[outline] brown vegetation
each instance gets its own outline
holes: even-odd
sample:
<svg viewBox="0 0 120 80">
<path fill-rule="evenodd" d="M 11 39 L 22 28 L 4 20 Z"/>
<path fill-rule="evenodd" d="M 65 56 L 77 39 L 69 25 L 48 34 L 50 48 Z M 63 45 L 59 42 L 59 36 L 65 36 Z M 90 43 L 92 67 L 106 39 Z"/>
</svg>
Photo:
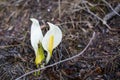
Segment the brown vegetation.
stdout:
<svg viewBox="0 0 120 80">
<path fill-rule="evenodd" d="M 91 38 L 93 33 L 95 32 L 95 36 L 94 38 L 88 47 L 84 52 L 83 54 L 78 57 L 76 57 L 65 62 L 64 61 L 61 63 L 41 70 L 41 75 L 39 76 L 34 76 L 34 73 L 25 76 L 20 79 L 23 80 L 119 80 L 120 76 L 120 1 L 118 0 L 63 0 L 0 0 L 0 80 L 12 80 L 16 79 L 25 74 L 36 69 L 36 67 L 34 61 L 35 55 L 30 43 L 30 27 L 31 23 L 30 18 L 33 17 L 39 20 L 41 24 L 41 25 L 46 24 L 47 21 L 51 22 L 59 26 L 61 29 L 63 33 L 63 38 L 61 44 L 54 51 L 54 53 L 51 60 L 48 65 L 51 65 L 65 59 L 71 58 L 71 57 L 79 54 L 86 46 Z M 43 34 L 47 29 L 49 28 L 43 28 Z"/>
</svg>

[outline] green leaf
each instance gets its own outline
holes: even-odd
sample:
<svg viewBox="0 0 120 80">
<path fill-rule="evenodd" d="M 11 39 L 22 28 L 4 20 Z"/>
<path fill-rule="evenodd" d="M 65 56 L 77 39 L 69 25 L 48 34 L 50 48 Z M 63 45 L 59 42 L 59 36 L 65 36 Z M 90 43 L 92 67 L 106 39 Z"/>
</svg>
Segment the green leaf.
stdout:
<svg viewBox="0 0 120 80">
<path fill-rule="evenodd" d="M 38 46 L 38 50 L 36 54 L 38 54 L 36 56 L 35 63 L 36 65 L 41 64 L 42 64 L 42 63 L 44 60 L 45 59 L 44 52 L 41 42 L 40 44 L 39 42 Z"/>
</svg>

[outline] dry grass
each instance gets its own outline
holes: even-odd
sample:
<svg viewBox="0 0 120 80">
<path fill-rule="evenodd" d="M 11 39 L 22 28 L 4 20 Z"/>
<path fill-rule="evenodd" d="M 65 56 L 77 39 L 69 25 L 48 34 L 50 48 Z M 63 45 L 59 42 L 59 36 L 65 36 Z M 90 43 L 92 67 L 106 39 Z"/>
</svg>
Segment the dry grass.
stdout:
<svg viewBox="0 0 120 80">
<path fill-rule="evenodd" d="M 30 27 L 31 23 L 29 19 L 31 17 L 37 18 L 40 21 L 41 25 L 48 21 L 54 23 L 60 27 L 63 33 L 63 39 L 61 43 L 58 48 L 54 50 L 54 54 L 49 64 L 53 64 L 57 62 L 62 60 L 67 59 L 75 55 L 76 55 L 82 51 L 88 43 L 91 37 L 93 32 L 96 32 L 96 37 L 93 42 L 89 47 L 84 53 L 83 55 L 79 56 L 79 58 L 76 58 L 71 60 L 51 67 L 43 70 L 42 69 L 41 76 L 37 76 L 37 77 L 32 74 L 26 76 L 21 80 L 33 80 L 37 79 L 46 80 L 69 80 L 67 79 L 74 80 L 90 80 L 88 79 L 97 80 L 95 79 L 103 80 L 111 80 L 116 79 L 116 80 L 120 78 L 120 73 L 119 69 L 120 65 L 119 61 L 120 57 L 120 34 L 119 36 L 120 30 L 120 15 L 119 17 L 120 9 L 116 10 L 117 6 L 119 7 L 120 3 L 119 0 L 108 1 L 102 0 L 67 0 L 63 1 L 59 0 L 58 1 L 52 0 L 51 1 L 45 0 L 17 0 L 19 1 L 13 0 L 0 0 L 0 72 L 0 80 L 9 80 L 7 79 L 13 80 L 17 78 L 30 71 L 32 71 L 36 69 L 34 62 L 34 60 L 35 56 L 32 48 L 30 44 Z M 44 32 L 49 28 L 44 28 L 43 31 Z"/>
</svg>

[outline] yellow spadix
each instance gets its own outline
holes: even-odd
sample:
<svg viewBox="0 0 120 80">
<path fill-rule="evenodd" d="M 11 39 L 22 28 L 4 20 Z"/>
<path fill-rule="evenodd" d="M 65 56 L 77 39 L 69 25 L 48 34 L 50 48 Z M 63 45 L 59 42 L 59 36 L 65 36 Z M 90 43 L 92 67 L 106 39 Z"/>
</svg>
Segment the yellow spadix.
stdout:
<svg viewBox="0 0 120 80">
<path fill-rule="evenodd" d="M 46 63 L 48 63 L 52 55 L 52 53 L 53 49 L 57 47 L 60 43 L 62 39 L 62 32 L 59 27 L 53 24 L 48 22 L 48 24 L 50 27 L 49 31 L 46 33 L 42 41 L 42 45 L 45 51 L 46 49 L 47 53 Z"/>
</svg>

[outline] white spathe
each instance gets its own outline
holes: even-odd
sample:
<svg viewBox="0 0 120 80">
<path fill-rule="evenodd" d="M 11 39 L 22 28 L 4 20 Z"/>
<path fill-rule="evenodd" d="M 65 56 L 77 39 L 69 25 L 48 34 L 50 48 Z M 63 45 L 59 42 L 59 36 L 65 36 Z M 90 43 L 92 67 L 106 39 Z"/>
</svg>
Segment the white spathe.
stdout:
<svg viewBox="0 0 120 80">
<path fill-rule="evenodd" d="M 31 22 L 32 20 L 31 31 L 31 37 L 30 35 L 31 39 L 31 44 L 35 52 L 36 57 L 35 62 L 37 64 L 41 64 L 41 63 L 44 59 L 45 58 L 44 55 L 43 47 L 47 52 L 46 64 L 47 63 L 48 63 L 52 55 L 52 53 L 53 49 L 57 47 L 60 43 L 62 39 L 62 32 L 59 27 L 53 24 L 48 22 L 48 24 L 50 27 L 50 28 L 47 32 L 43 38 L 43 36 L 39 23 L 39 21 L 38 20 L 34 18 L 30 18 Z M 40 44 L 40 47 L 37 45 Z"/>
<path fill-rule="evenodd" d="M 31 22 L 32 20 L 31 30 L 31 34 L 30 38 L 31 40 L 31 44 L 35 52 L 36 57 L 38 55 L 36 54 L 38 49 L 38 45 L 41 41 L 42 43 L 43 36 L 39 23 L 39 21 L 38 20 L 34 18 L 30 18 Z"/>
<path fill-rule="evenodd" d="M 53 53 L 50 53 L 48 48 L 49 44 L 50 36 L 53 36 L 54 41 L 53 39 L 54 43 L 53 41 L 53 49 L 52 50 L 57 47 L 60 43 L 62 39 L 62 32 L 59 27 L 51 23 L 47 22 L 50 27 L 49 31 L 46 33 L 42 41 L 42 45 L 43 47 L 47 52 L 46 64 L 47 63 L 48 63 L 52 55 L 51 54 Z"/>
</svg>

